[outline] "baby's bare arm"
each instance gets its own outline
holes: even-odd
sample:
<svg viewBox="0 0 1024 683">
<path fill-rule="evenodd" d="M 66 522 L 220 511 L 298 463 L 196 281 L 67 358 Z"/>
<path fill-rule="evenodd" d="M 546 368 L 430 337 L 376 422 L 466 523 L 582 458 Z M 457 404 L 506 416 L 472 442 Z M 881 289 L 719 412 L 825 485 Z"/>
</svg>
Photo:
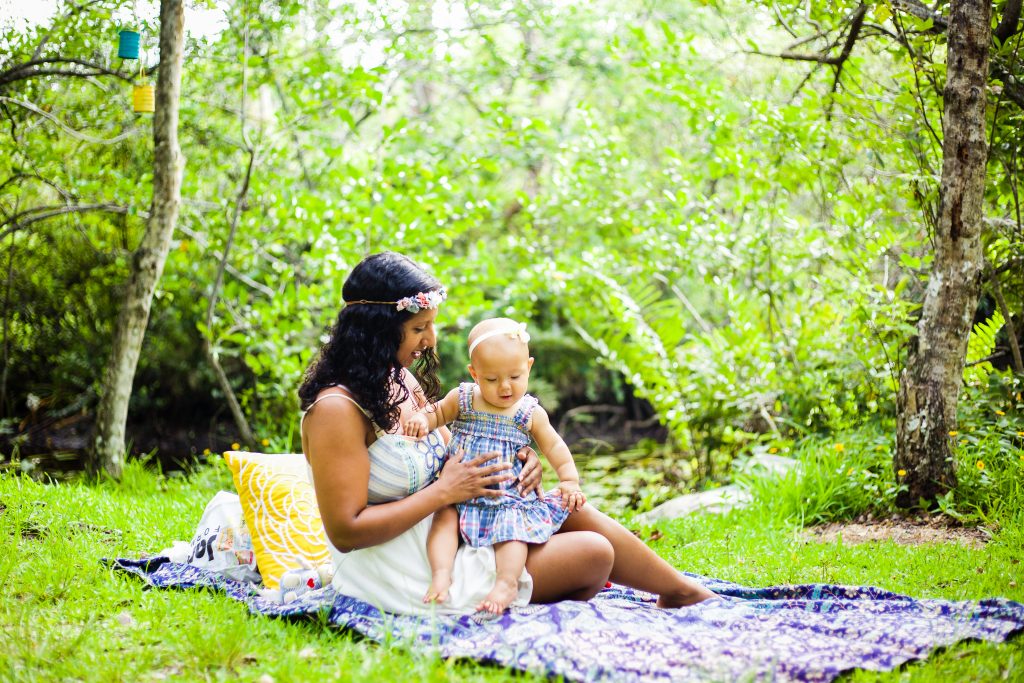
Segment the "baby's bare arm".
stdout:
<svg viewBox="0 0 1024 683">
<path fill-rule="evenodd" d="M 431 430 L 447 425 L 456 419 L 459 413 L 459 390 L 456 388 L 450 391 L 439 401 L 429 406 L 425 412 L 430 422 Z"/>
<path fill-rule="evenodd" d="M 559 480 L 558 488 L 565 507 L 571 511 L 580 510 L 586 500 L 579 483 L 579 475 L 570 451 L 564 441 L 551 424 L 549 415 L 538 405 L 532 412 L 530 432 L 541 451 L 555 470 Z"/>
<path fill-rule="evenodd" d="M 458 416 L 459 406 L 458 389 L 453 389 L 446 396 L 436 403 L 428 404 L 424 406 L 407 419 L 403 425 L 403 432 L 406 436 L 421 437 L 453 421 Z"/>
</svg>

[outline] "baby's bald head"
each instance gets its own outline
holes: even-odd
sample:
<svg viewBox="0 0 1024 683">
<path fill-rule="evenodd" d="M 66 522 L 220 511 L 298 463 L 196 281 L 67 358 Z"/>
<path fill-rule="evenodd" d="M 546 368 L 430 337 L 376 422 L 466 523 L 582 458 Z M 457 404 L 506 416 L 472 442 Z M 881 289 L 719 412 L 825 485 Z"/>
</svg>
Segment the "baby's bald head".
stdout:
<svg viewBox="0 0 1024 683">
<path fill-rule="evenodd" d="M 534 359 L 529 356 L 528 342 L 530 338 L 523 324 L 508 318 L 489 318 L 476 325 L 468 336 L 470 361 L 468 368 L 479 388 L 481 399 L 495 410 L 502 411 L 512 409 L 527 391 L 530 372 Z"/>
<path fill-rule="evenodd" d="M 474 354 L 479 349 L 487 348 L 488 351 L 500 351 L 508 353 L 522 353 L 528 356 L 529 352 L 528 344 L 529 335 L 525 330 L 525 325 L 509 318 L 501 317 L 485 319 L 472 328 L 467 339 L 471 361 Z"/>
</svg>

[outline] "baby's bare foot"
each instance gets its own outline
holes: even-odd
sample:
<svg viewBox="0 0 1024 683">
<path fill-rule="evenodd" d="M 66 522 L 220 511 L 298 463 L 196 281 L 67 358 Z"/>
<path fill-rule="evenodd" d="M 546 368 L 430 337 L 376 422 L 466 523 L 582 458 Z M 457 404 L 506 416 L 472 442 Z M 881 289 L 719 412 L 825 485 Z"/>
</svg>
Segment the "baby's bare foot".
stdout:
<svg viewBox="0 0 1024 683">
<path fill-rule="evenodd" d="M 423 598 L 423 603 L 445 603 L 449 598 L 449 589 L 452 583 L 451 573 L 451 569 L 441 569 L 433 573 L 431 584 L 427 592 Z"/>
<path fill-rule="evenodd" d="M 496 580 L 494 586 L 488 595 L 476 606 L 476 610 L 498 615 L 502 614 L 511 604 L 518 592 L 518 581 L 514 578 L 508 578 L 499 576 Z"/>
</svg>

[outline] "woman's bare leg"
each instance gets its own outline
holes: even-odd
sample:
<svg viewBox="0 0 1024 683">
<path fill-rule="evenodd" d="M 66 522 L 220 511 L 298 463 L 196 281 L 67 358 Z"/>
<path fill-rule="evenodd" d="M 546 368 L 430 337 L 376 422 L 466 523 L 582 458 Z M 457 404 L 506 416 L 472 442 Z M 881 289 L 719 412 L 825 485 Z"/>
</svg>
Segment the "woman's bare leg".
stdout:
<svg viewBox="0 0 1024 683">
<path fill-rule="evenodd" d="M 452 580 L 452 572 L 459 541 L 459 531 L 458 514 L 455 507 L 450 506 L 437 511 L 433 516 L 427 539 L 427 553 L 432 575 L 431 584 L 423 599 L 423 603 L 443 603 L 447 601 Z"/>
<path fill-rule="evenodd" d="M 519 578 L 526 563 L 528 548 L 526 543 L 518 541 L 506 541 L 495 545 L 496 577 L 495 584 L 487 596 L 476 606 L 476 610 L 501 615 L 509 606 L 517 596 Z"/>
<path fill-rule="evenodd" d="M 657 606 L 671 608 L 694 604 L 715 596 L 712 592 L 695 582 L 686 578 L 622 525 L 587 503 L 584 508 L 569 515 L 562 527 L 563 532 L 591 531 L 599 533 L 610 542 L 614 549 L 614 563 L 610 575 L 612 581 L 659 595 Z"/>
<path fill-rule="evenodd" d="M 587 531 L 576 531 L 555 534 L 545 544 L 529 545 L 526 566 L 535 583 L 531 603 L 548 603 L 566 599 L 575 600 L 588 600 L 604 587 L 614 562 L 614 551 L 611 543 L 600 534 Z"/>
</svg>

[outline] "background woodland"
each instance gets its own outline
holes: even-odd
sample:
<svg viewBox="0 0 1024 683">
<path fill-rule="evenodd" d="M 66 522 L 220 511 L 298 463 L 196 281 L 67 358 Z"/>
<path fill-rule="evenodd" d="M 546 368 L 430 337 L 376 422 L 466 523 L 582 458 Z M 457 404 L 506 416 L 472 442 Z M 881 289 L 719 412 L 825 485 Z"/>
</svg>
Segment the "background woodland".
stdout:
<svg viewBox="0 0 1024 683">
<path fill-rule="evenodd" d="M 405 252 L 437 274 L 451 292 L 440 321 L 445 385 L 463 380 L 465 330 L 483 315 L 506 314 L 528 320 L 534 335 L 534 389 L 582 454 L 617 451 L 649 436 L 635 452 L 657 472 L 632 488 L 625 502 L 648 507 L 674 489 L 724 481 L 752 453 L 791 452 L 804 438 L 829 438 L 839 455 L 855 440 L 890 497 L 901 487 L 893 462 L 898 387 L 925 298 L 939 230 L 948 3 L 676 2 L 672 1 L 352 3 L 241 0 L 196 5 L 223 20 L 215 31 L 185 36 L 178 131 L 184 161 L 180 210 L 134 378 L 128 421 L 130 450 L 181 464 L 234 443 L 257 450 L 297 450 L 297 383 L 338 310 L 343 277 L 364 254 L 383 249 Z M 1 450 L 11 463 L 42 453 L 84 458 L 127 281 L 152 206 L 154 149 L 151 116 L 132 113 L 131 85 L 157 78 L 159 8 L 99 0 L 60 4 L 52 21 L 31 25 L 8 17 L 0 41 L 0 315 L 2 319 Z M 944 428 L 968 484 L 989 475 L 960 451 L 985 443 L 1009 462 L 1024 439 L 1021 363 L 1012 339 L 1024 328 L 1024 235 L 1020 199 L 1024 145 L 1020 2 L 991 3 L 992 45 L 984 115 L 988 149 L 981 230 L 982 268 L 955 423 Z M 117 59 L 117 30 L 131 25 L 142 29 L 142 62 Z"/>
</svg>

